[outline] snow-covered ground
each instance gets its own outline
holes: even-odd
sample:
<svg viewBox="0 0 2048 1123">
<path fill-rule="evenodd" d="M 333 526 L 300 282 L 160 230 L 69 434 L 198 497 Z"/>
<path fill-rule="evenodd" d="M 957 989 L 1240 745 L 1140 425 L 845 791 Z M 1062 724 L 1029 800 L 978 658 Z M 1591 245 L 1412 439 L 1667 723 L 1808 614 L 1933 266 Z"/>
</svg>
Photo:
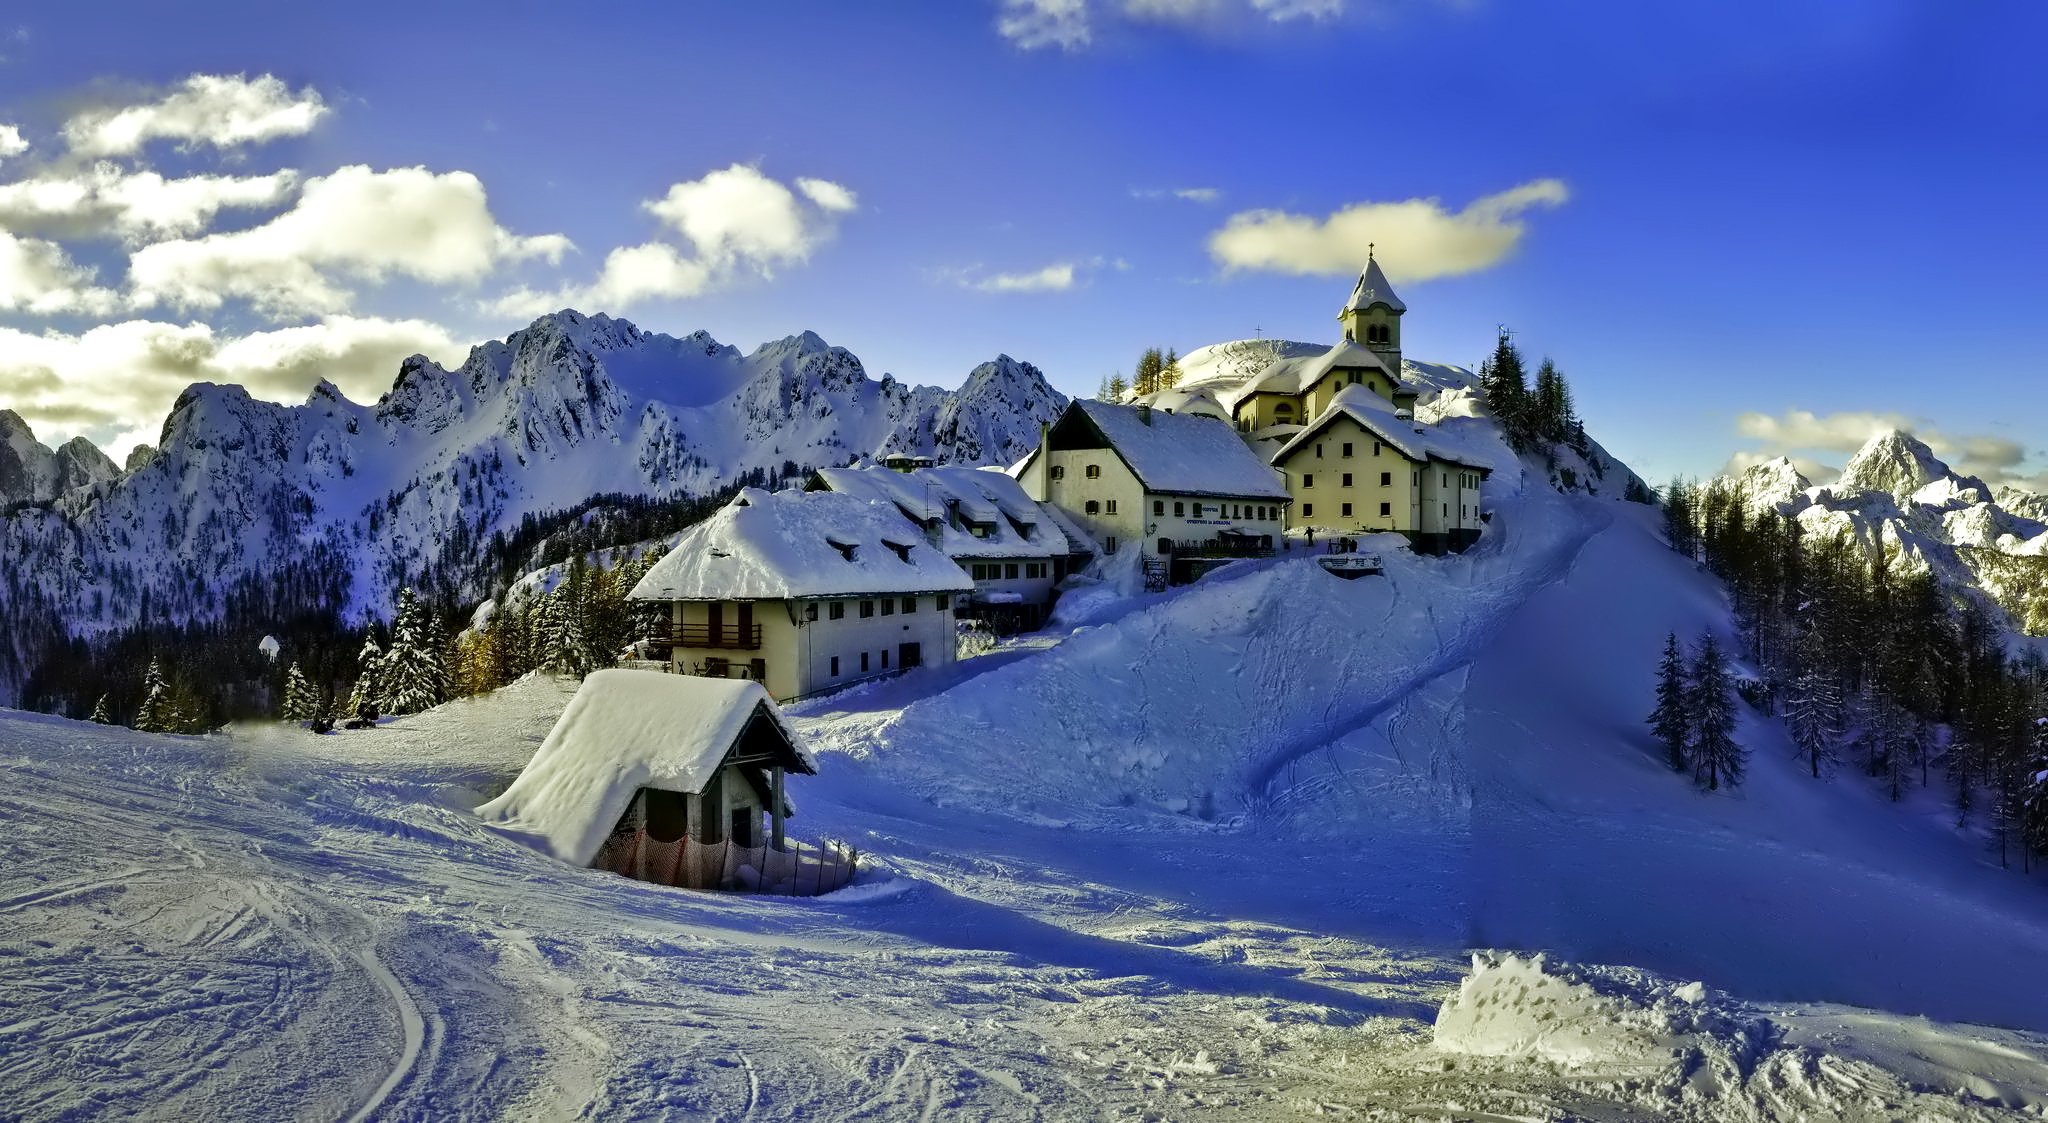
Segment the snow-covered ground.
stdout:
<svg viewBox="0 0 2048 1123">
<path fill-rule="evenodd" d="M 0 714 L 0 803 L 9 859 L 0 869 L 0 1116 L 34 1118 L 1291 1119 L 1985 1119 L 2040 1116 L 2048 1102 L 2048 889 L 2001 870 L 1935 813 L 1885 804 L 1851 775 L 1814 784 L 1764 722 L 1748 724 L 1752 778 L 1734 794 L 1702 795 L 1660 764 L 1641 724 L 1660 637 L 1727 619 L 1717 588 L 1657 544 L 1646 509 L 1508 487 L 1485 544 L 1458 559 L 1388 555 L 1386 577 L 1342 582 L 1302 559 L 1238 565 L 1170 595 L 1075 598 L 1061 633 L 804 704 L 791 717 L 821 756 L 821 775 L 795 785 L 795 835 L 852 840 L 876 868 L 851 890 L 812 900 L 695 895 L 565 866 L 490 830 L 469 811 L 509 783 L 564 706 L 572 685 L 541 678 L 369 731 L 322 737 L 266 725 L 211 738 L 154 737 L 26 714 Z"/>
</svg>

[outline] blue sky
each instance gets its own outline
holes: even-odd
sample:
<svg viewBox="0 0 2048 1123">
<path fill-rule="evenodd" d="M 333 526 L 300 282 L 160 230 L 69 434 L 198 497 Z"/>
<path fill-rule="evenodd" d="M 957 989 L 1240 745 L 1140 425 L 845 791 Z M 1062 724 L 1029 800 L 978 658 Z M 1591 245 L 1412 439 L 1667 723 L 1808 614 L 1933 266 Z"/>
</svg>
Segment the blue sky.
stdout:
<svg viewBox="0 0 2048 1123">
<path fill-rule="evenodd" d="M 2038 201 L 2048 149 L 2048 83 L 2027 51 L 2048 22 L 2024 5 L 1857 2 L 1691 5 L 1460 0 L 1002 0 L 853 4 L 495 5 L 195 5 L 33 10 L 0 35 L 0 153 L 0 295 L 0 397 L 51 439 L 84 432 L 115 447 L 148 436 L 183 380 L 236 378 L 263 395 L 295 401 L 320 374 L 371 398 L 414 348 L 447 360 L 563 301 L 678 334 L 701 327 L 744 348 L 809 327 L 905 380 L 951 385 L 999 351 L 1038 363 L 1063 390 L 1086 393 L 1152 343 L 1184 349 L 1248 334 L 1330 340 L 1360 237 L 1375 239 L 1406 300 L 1409 357 L 1474 364 L 1500 322 L 1568 372 L 1592 432 L 1647 475 L 1712 472 L 1741 450 L 1837 463 L 1877 425 L 1907 423 L 1969 469 L 2017 478 L 2047 472 L 2048 379 L 2034 342 L 2048 232 Z M 256 197 L 193 217 L 162 182 L 197 176 L 250 181 L 208 191 Z M 425 251 L 415 230 L 374 228 L 407 208 L 459 236 Z M 1474 231 L 1470 204 L 1520 189 L 1533 198 Z M 97 176 L 97 209 L 29 200 Z M 1246 235 L 1221 254 L 1214 236 L 1236 223 Z"/>
</svg>

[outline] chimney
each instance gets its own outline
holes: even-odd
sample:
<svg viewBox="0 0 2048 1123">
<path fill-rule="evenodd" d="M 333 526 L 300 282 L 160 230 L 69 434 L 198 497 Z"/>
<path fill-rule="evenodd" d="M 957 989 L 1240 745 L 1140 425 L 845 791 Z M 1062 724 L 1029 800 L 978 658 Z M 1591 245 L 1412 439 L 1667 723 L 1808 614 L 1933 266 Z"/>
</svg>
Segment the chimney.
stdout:
<svg viewBox="0 0 2048 1123">
<path fill-rule="evenodd" d="M 1144 424 L 1148 426 L 1152 424 L 1152 410 L 1150 404 L 1141 402 L 1136 407 L 1139 420 Z"/>
</svg>

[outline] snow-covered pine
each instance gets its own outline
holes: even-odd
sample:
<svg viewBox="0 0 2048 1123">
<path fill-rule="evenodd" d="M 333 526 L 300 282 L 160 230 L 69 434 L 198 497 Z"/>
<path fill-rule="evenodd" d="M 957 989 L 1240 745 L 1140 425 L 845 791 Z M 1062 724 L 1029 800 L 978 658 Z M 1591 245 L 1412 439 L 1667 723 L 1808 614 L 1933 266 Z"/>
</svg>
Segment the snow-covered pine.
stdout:
<svg viewBox="0 0 2048 1123">
<path fill-rule="evenodd" d="M 94 723 L 104 725 L 113 725 L 109 704 L 109 696 L 101 693 L 91 712 L 89 720 Z"/>
<path fill-rule="evenodd" d="M 1843 696 L 1839 682 L 1829 666 L 1819 626 L 1809 621 L 1802 629 L 1796 648 L 1795 671 L 1784 692 L 1786 722 L 1792 739 L 1813 778 L 1821 778 L 1837 759 L 1837 748 L 1844 725 Z"/>
<path fill-rule="evenodd" d="M 1697 784 L 1710 791 L 1740 783 L 1747 753 L 1734 739 L 1736 719 L 1736 696 L 1726 657 L 1716 636 L 1710 630 L 1702 635 L 1691 670 L 1687 707 L 1693 724 L 1688 753 Z"/>
<path fill-rule="evenodd" d="M 280 719 L 289 722 L 301 722 L 310 721 L 319 716 L 321 701 L 296 661 L 293 661 L 287 670 Z"/>
<path fill-rule="evenodd" d="M 175 705 L 159 658 L 153 656 L 145 672 L 143 683 L 143 700 L 136 713 L 133 728 L 145 732 L 170 732 L 179 725 L 179 716 L 174 711 Z"/>
<path fill-rule="evenodd" d="M 373 632 L 367 634 L 357 660 L 357 673 L 349 703 L 349 713 L 355 715 L 381 710 L 383 693 L 384 653 Z"/>
<path fill-rule="evenodd" d="M 1668 633 L 1665 651 L 1659 666 L 1655 706 L 1648 720 L 1654 735 L 1665 748 L 1667 761 L 1674 771 L 1684 772 L 1687 767 L 1687 749 L 1692 723 L 1688 709 L 1689 701 L 1686 669 L 1675 633 Z"/>
<path fill-rule="evenodd" d="M 429 612 L 409 586 L 400 592 L 390 648 L 382 661 L 381 702 L 383 711 L 392 714 L 407 714 L 429 709 L 443 700 L 441 654 L 434 644 Z"/>
</svg>

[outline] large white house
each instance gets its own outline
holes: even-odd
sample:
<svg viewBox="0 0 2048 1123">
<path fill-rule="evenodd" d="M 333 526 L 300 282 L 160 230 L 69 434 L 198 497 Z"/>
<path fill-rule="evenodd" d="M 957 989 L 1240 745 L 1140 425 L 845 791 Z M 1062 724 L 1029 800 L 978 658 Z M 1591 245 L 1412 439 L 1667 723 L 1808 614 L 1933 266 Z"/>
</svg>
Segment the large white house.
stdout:
<svg viewBox="0 0 2048 1123">
<path fill-rule="evenodd" d="M 770 492 L 749 488 L 708 519 L 688 530 L 628 595 L 634 600 L 668 605 L 667 629 L 651 638 L 657 653 L 679 673 L 753 679 L 779 702 L 921 665 L 942 665 L 955 659 L 955 601 L 975 592 L 973 580 L 894 507 L 835 492 Z"/>
<path fill-rule="evenodd" d="M 1086 564 L 1095 551 L 1087 535 L 1051 505 L 1032 500 L 1014 478 L 999 470 L 955 467 L 920 467 L 908 470 L 875 467 L 822 469 L 812 474 L 809 490 L 838 492 L 893 507 L 923 531 L 926 538 L 969 574 L 975 586 L 970 598 L 973 615 L 1011 628 L 1036 628 L 1053 602 L 1057 582 Z"/>
<path fill-rule="evenodd" d="M 1170 413 L 1144 405 L 1128 406 L 1083 399 L 1074 401 L 1048 429 L 1039 447 L 1010 470 L 1031 498 L 1057 506 L 1084 528 L 1105 555 L 1135 549 L 1156 565 L 1179 565 L 1175 578 L 1187 579 L 1186 562 L 1270 552 L 1284 533 L 1289 496 L 1281 476 L 1248 447 L 1229 423 L 1200 413 Z"/>
</svg>

